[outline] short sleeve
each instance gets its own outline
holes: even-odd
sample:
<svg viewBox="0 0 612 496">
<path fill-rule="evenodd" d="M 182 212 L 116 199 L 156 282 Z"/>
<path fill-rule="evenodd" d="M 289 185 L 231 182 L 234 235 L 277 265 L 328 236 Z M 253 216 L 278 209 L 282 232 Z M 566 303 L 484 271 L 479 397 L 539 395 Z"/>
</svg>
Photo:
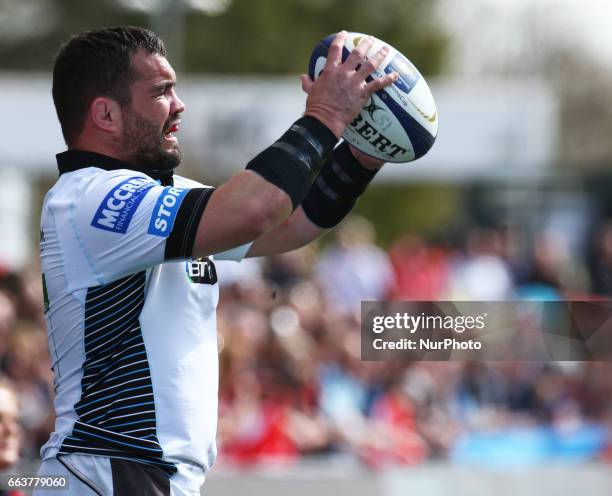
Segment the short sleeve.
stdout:
<svg viewBox="0 0 612 496">
<path fill-rule="evenodd" d="M 208 198 L 214 188 L 195 188 L 162 186 L 149 177 L 123 171 L 128 174 L 100 174 L 79 184 L 69 221 L 75 237 L 97 279 L 106 282 L 126 274 L 135 272 L 169 260 L 188 259 L 191 255 L 197 227 Z"/>
</svg>

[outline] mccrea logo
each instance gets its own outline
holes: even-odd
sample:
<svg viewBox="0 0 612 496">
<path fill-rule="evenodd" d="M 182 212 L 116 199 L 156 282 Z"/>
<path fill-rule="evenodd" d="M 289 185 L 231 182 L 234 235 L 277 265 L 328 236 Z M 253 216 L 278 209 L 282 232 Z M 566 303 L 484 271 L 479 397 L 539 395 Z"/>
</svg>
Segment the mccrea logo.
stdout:
<svg viewBox="0 0 612 496">
<path fill-rule="evenodd" d="M 205 257 L 192 261 L 186 261 L 186 270 L 188 278 L 192 283 L 205 284 L 210 284 L 212 285 L 217 283 L 217 275 L 215 265 L 209 257 Z"/>
<path fill-rule="evenodd" d="M 100 205 L 92 221 L 91 225 L 97 228 L 118 233 L 125 234 L 129 226 L 129 224 L 138 206 L 151 187 L 155 186 L 155 183 L 148 179 L 140 177 L 133 177 L 123 181 L 113 188 L 106 196 Z"/>
<path fill-rule="evenodd" d="M 151 217 L 148 229 L 148 233 L 154 235 L 162 237 L 168 237 L 171 233 L 178 210 L 186 194 L 190 190 L 176 187 L 165 187 L 163 192 L 158 198 Z"/>
</svg>

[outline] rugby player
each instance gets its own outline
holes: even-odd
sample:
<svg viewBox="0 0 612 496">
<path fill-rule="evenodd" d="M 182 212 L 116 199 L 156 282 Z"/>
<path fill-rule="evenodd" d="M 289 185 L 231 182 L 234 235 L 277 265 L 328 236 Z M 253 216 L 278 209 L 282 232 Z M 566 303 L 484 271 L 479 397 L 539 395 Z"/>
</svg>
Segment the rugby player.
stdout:
<svg viewBox="0 0 612 496">
<path fill-rule="evenodd" d="M 343 63 L 341 54 L 346 32 L 336 35 L 322 75 L 314 82 L 302 75 L 302 86 L 307 95 L 305 113 L 278 140 L 248 163 L 244 169 L 216 189 L 173 174 L 182 159 L 177 137 L 185 107 L 177 94 L 175 73 L 167 59 L 163 43 L 153 32 L 131 26 L 79 33 L 62 46 L 56 58 L 53 73 L 53 100 L 68 150 L 57 155 L 59 179 L 46 196 L 42 211 L 40 244 L 48 335 L 56 391 L 55 408 L 57 416 L 55 430 L 41 450 L 41 475 L 67 475 L 70 488 L 59 493 L 79 495 L 197 495 L 215 458 L 218 370 L 215 312 L 218 296 L 214 259 L 237 260 L 291 250 L 306 244 L 343 220 L 382 163 L 359 154 L 344 143 L 336 146 L 345 126 L 354 119 L 371 94 L 395 81 L 396 73 L 366 82 L 366 78 L 384 59 L 387 47 L 366 58 L 373 39 L 365 37 Z"/>
</svg>

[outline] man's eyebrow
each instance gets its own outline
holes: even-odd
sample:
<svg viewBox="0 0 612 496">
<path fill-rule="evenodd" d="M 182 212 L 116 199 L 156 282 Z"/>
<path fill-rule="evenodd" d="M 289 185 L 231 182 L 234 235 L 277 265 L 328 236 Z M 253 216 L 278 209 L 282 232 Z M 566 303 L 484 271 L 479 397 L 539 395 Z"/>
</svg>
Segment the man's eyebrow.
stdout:
<svg viewBox="0 0 612 496">
<path fill-rule="evenodd" d="M 152 87 L 152 91 L 155 91 L 172 87 L 176 85 L 176 81 L 174 80 L 168 79 L 153 84 Z"/>
</svg>

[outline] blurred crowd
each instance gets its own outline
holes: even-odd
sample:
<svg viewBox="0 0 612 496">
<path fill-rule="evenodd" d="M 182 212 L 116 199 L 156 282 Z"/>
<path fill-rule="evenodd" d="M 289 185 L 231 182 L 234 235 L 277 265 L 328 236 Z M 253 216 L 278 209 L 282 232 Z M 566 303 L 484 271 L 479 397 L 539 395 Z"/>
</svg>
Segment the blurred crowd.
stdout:
<svg viewBox="0 0 612 496">
<path fill-rule="evenodd" d="M 476 462 L 561 458 L 572 460 L 612 460 L 612 365 L 604 362 L 418 362 L 365 362 L 360 359 L 360 300 L 474 300 L 491 301 L 513 299 L 554 300 L 612 296 L 612 223 L 601 225 L 580 252 L 559 232 L 544 230 L 531 239 L 516 226 L 471 228 L 458 241 L 433 241 L 411 234 L 398 239 L 386 252 L 375 244 L 375 229 L 366 219 L 353 215 L 329 239 L 291 253 L 239 263 L 216 262 L 221 294 L 218 314 L 220 367 L 219 417 L 219 465 L 242 466 L 264 463 L 287 465 L 309 456 L 342 456 L 374 468 L 411 465 L 434 459 Z M 17 435 L 20 440 L 22 458 L 35 458 L 53 427 L 53 392 L 42 305 L 43 299 L 39 273 L 34 270 L 17 273 L 0 269 L 0 399 L 3 389 L 18 392 L 18 423 L 8 427 L 0 404 L 0 461 Z"/>
</svg>

